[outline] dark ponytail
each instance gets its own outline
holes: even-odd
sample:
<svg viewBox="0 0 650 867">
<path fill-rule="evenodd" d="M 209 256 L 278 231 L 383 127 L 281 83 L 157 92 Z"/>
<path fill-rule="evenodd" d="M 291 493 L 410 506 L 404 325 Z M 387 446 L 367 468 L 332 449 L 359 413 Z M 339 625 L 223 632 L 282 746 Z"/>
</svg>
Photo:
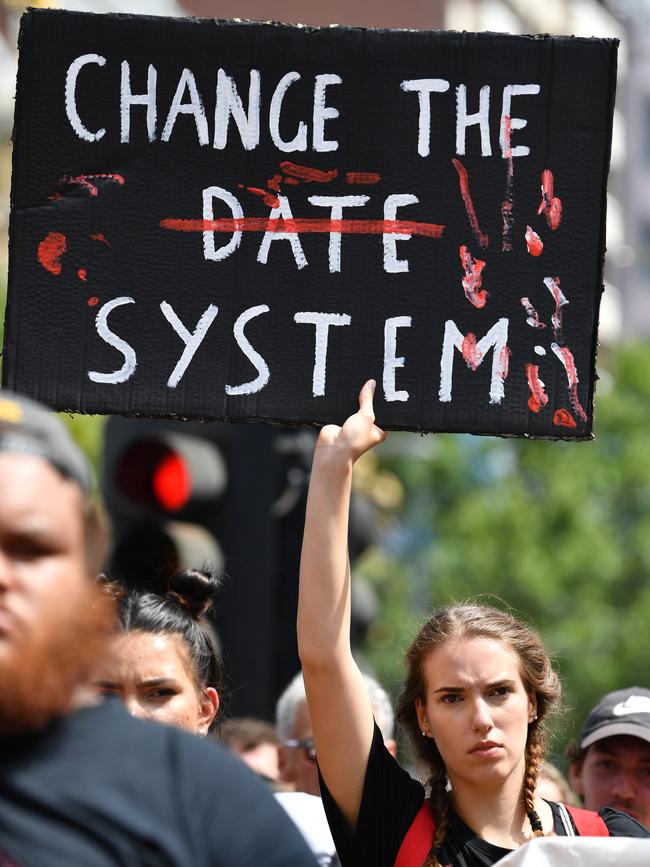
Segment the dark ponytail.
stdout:
<svg viewBox="0 0 650 867">
<path fill-rule="evenodd" d="M 224 676 L 220 650 L 216 634 L 208 616 L 220 587 L 219 581 L 208 572 L 194 569 L 186 569 L 172 575 L 168 583 L 168 591 L 164 596 L 153 593 L 128 589 L 118 582 L 106 581 L 107 591 L 117 599 L 118 629 L 124 633 L 138 631 L 155 634 L 177 635 L 182 638 L 187 649 L 191 665 L 191 671 L 198 689 L 213 687 L 220 695 L 223 689 Z M 210 727 L 211 731 L 217 728 L 218 722 L 216 717 Z"/>
</svg>

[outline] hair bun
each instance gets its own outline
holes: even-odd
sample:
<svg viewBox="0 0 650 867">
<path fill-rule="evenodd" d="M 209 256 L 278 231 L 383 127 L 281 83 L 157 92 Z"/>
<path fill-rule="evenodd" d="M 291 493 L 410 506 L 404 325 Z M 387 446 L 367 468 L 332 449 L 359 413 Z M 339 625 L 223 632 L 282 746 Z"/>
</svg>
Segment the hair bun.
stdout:
<svg viewBox="0 0 650 867">
<path fill-rule="evenodd" d="M 188 612 L 191 617 L 195 619 L 209 611 L 213 607 L 213 602 L 220 589 L 220 581 L 211 574 L 205 571 L 194 569 L 187 569 L 178 572 L 171 576 L 168 587 L 167 599 L 177 604 Z"/>
</svg>

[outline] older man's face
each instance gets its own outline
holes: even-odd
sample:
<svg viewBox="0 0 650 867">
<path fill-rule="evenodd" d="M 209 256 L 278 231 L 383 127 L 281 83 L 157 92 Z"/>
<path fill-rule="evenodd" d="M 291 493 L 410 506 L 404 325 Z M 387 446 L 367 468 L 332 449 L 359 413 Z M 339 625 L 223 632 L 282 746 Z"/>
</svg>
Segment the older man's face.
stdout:
<svg viewBox="0 0 650 867">
<path fill-rule="evenodd" d="M 69 702 L 71 692 L 80 680 L 89 623 L 93 622 L 94 588 L 87 571 L 82 511 L 83 494 L 76 484 L 63 478 L 46 462 L 37 457 L 1 452 L 0 457 L 0 682 L 4 683 L 0 702 L 0 729 L 19 730 L 40 724 Z"/>
<path fill-rule="evenodd" d="M 306 747 L 291 747 L 281 746 L 279 755 L 280 767 L 280 774 L 283 781 L 294 784 L 296 791 L 314 795 L 320 795 L 316 761 Z M 303 700 L 297 707 L 292 738 L 296 740 L 303 740 L 313 737 L 308 705 Z"/>
</svg>

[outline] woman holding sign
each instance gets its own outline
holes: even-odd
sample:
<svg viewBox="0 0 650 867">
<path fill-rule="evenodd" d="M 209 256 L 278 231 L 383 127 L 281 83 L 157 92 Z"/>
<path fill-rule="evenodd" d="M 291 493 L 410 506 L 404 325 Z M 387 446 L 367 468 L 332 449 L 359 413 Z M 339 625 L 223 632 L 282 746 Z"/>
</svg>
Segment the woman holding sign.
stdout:
<svg viewBox="0 0 650 867">
<path fill-rule="evenodd" d="M 385 750 L 350 645 L 350 574 L 347 550 L 348 515 L 353 463 L 386 436 L 374 423 L 373 398 L 375 383 L 369 380 L 360 393 L 359 410 L 340 427 L 331 425 L 320 430 L 311 477 L 301 564 L 298 639 L 326 810 L 343 867 L 419 867 L 492 865 L 533 836 L 585 834 L 650 836 L 634 819 L 609 808 L 598 814 L 573 811 L 535 796 L 537 773 L 544 756 L 546 720 L 558 702 L 561 686 L 536 632 L 509 614 L 482 605 L 458 604 L 441 609 L 424 625 L 407 653 L 407 680 L 396 712 L 428 774 L 427 789 L 408 776 Z"/>
</svg>

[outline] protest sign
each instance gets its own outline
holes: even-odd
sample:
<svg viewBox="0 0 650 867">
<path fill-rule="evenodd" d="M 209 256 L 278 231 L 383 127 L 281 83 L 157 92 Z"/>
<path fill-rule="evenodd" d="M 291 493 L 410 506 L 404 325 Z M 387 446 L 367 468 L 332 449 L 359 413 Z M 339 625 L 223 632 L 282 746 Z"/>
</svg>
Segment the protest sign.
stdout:
<svg viewBox="0 0 650 867">
<path fill-rule="evenodd" d="M 624 864 L 628 867 L 644 867 L 649 863 L 650 853 L 650 839 L 615 837 L 544 837 L 533 839 L 501 860 L 500 864 L 504 867 L 582 867 L 587 864 L 591 867 L 610 867 L 617 864 Z"/>
<path fill-rule="evenodd" d="M 63 410 L 163 417 L 276 421 L 294 424 L 340 422 L 355 408 L 359 387 L 369 377 L 377 379 L 376 417 L 383 428 L 579 438 L 591 437 L 598 311 L 602 285 L 606 189 L 615 83 L 616 40 L 308 27 L 31 10 L 22 20 L 14 141 L 9 297 L 5 336 L 4 384 Z"/>
</svg>

